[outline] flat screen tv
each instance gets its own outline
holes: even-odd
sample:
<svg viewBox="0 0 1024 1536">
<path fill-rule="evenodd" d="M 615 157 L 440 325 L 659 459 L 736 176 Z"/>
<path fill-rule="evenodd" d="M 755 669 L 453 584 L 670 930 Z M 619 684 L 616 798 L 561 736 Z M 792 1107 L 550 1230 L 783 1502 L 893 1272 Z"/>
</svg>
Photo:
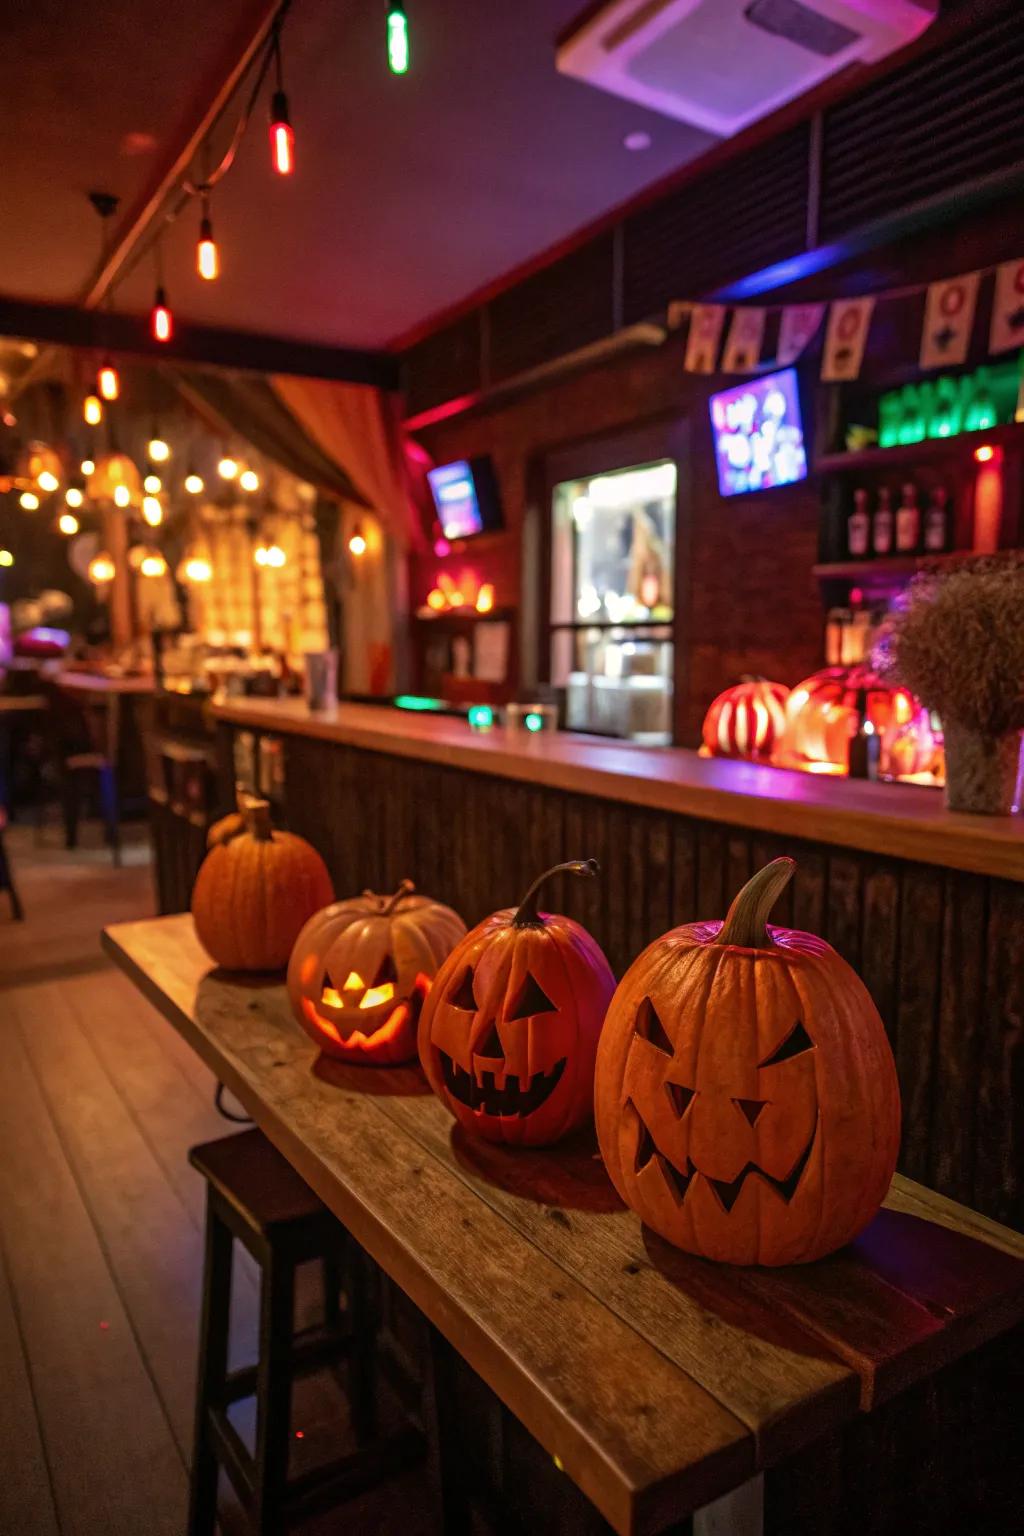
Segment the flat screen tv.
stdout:
<svg viewBox="0 0 1024 1536">
<path fill-rule="evenodd" d="M 488 455 L 471 459 L 454 461 L 431 469 L 427 474 L 438 518 L 447 539 L 463 539 L 502 527 L 501 508 L 493 465 Z"/>
<path fill-rule="evenodd" d="M 725 497 L 799 482 L 807 477 L 807 460 L 796 373 L 792 367 L 711 395 L 710 408 L 720 493 Z"/>
</svg>

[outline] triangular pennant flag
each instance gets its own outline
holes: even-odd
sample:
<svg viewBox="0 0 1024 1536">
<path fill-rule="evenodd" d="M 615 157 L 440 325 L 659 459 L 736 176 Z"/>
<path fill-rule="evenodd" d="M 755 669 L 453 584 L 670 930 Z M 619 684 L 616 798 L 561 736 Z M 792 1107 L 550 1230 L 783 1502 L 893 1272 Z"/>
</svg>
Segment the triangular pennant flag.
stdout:
<svg viewBox="0 0 1024 1536">
<path fill-rule="evenodd" d="M 759 362 L 765 327 L 766 311 L 763 307 L 742 307 L 734 310 L 721 364 L 722 371 L 745 373 L 753 372 Z"/>
<path fill-rule="evenodd" d="M 1016 347 L 1024 346 L 1024 258 L 1001 264 L 997 269 L 996 274 L 989 344 L 990 352 L 997 353 Z"/>
<path fill-rule="evenodd" d="M 928 288 L 921 342 L 920 365 L 923 369 L 962 364 L 966 359 L 972 332 L 980 273 L 974 272 L 947 280 L 934 282 Z"/>
<path fill-rule="evenodd" d="M 777 361 L 780 366 L 786 366 L 796 361 L 819 330 L 826 307 L 824 303 L 809 303 L 797 305 L 787 305 L 782 310 L 777 351 Z"/>
<path fill-rule="evenodd" d="M 875 301 L 872 296 L 833 302 L 830 309 L 821 369 L 821 379 L 828 382 L 849 381 L 859 376 Z"/>
<path fill-rule="evenodd" d="M 684 365 L 688 372 L 701 373 L 714 373 L 726 310 L 725 306 L 714 304 L 695 304 L 692 311 Z"/>
</svg>

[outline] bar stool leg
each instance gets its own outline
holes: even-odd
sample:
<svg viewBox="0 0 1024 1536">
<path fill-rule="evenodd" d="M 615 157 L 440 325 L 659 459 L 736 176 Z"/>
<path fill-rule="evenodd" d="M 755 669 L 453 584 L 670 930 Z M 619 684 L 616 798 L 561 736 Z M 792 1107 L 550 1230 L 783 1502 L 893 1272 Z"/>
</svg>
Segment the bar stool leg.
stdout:
<svg viewBox="0 0 1024 1536">
<path fill-rule="evenodd" d="M 227 1373 L 233 1245 L 231 1232 L 214 1211 L 212 1199 L 207 1195 L 204 1280 L 196 1392 L 196 1412 L 191 1473 L 188 1530 L 189 1536 L 214 1536 L 217 1512 L 218 1463 L 209 1430 L 208 1407 L 222 1402 Z"/>
<path fill-rule="evenodd" d="M 471 1513 L 462 1465 L 455 1401 L 454 1350 L 434 1326 L 427 1323 L 428 1345 L 424 1386 L 424 1424 L 428 1446 L 428 1462 L 431 1481 L 434 1487 L 438 1518 L 438 1530 L 445 1536 L 468 1536 L 471 1529 Z"/>
<path fill-rule="evenodd" d="M 253 1506 L 253 1529 L 256 1536 L 279 1536 L 284 1527 L 282 1507 L 287 1483 L 292 1388 L 291 1359 L 294 1323 L 294 1297 L 295 1267 L 291 1258 L 269 1251 L 262 1268 L 260 1342 L 257 1388 L 256 1482 Z"/>
<path fill-rule="evenodd" d="M 376 1371 L 376 1315 L 371 1292 L 366 1258 L 352 1245 L 349 1268 L 349 1294 L 351 1341 L 349 1391 L 352 1422 L 356 1436 L 360 1443 L 373 1439 L 377 1432 Z"/>
</svg>

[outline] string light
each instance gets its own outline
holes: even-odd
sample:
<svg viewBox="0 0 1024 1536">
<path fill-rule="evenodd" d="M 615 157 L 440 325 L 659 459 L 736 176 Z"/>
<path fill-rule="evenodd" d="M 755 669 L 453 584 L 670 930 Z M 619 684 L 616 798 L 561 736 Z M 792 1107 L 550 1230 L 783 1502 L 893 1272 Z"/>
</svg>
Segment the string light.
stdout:
<svg viewBox="0 0 1024 1536">
<path fill-rule="evenodd" d="M 114 562 L 108 553 L 100 552 L 89 562 L 88 569 L 89 578 L 94 584 L 103 585 L 113 580 L 115 573 Z"/>
<path fill-rule="evenodd" d="M 157 495 L 162 489 L 162 482 L 159 476 L 151 473 L 145 476 L 143 483 L 143 489 L 148 496 L 153 497 Z"/>
<path fill-rule="evenodd" d="M 193 555 L 186 558 L 182 565 L 180 575 L 183 580 L 190 583 L 200 584 L 209 582 L 212 578 L 213 572 L 211 562 L 203 556 Z"/>
<path fill-rule="evenodd" d="M 84 498 L 83 491 L 77 487 L 73 486 L 68 488 L 65 494 L 65 499 L 68 506 L 75 509 L 80 508 L 83 504 Z"/>
<path fill-rule="evenodd" d="M 156 527 L 160 525 L 163 519 L 163 508 L 159 500 L 153 495 L 147 495 L 143 498 L 142 507 L 143 518 L 150 527 Z"/>
<path fill-rule="evenodd" d="M 410 60 L 409 33 L 408 18 L 401 0 L 392 0 L 387 13 L 387 51 L 389 68 L 394 75 L 403 75 L 408 72 Z"/>
<path fill-rule="evenodd" d="M 71 513 L 62 513 L 58 519 L 58 528 L 61 533 L 68 536 L 72 536 L 78 532 L 80 526 L 78 518 Z"/>
<path fill-rule="evenodd" d="M 153 337 L 157 342 L 166 343 L 172 339 L 173 331 L 173 317 L 169 306 L 167 302 L 165 290 L 162 285 L 158 285 L 156 289 L 153 307 L 151 313 L 151 330 Z"/>
<path fill-rule="evenodd" d="M 102 399 L 109 402 L 117 400 L 120 393 L 120 381 L 118 371 L 108 357 L 102 363 L 97 376 L 97 382 L 98 392 Z"/>
<path fill-rule="evenodd" d="M 83 418 L 86 423 L 91 426 L 99 425 L 103 418 L 103 407 L 100 399 L 95 393 L 86 396 L 83 402 Z"/>
<path fill-rule="evenodd" d="M 149 553 L 141 560 L 140 573 L 145 577 L 158 577 L 164 575 L 167 570 L 167 565 L 163 556 L 158 553 Z"/>
<path fill-rule="evenodd" d="M 14 563 L 14 557 L 10 550 L 4 548 L 0 548 L 0 567 L 10 568 Z"/>
<path fill-rule="evenodd" d="M 366 552 L 367 546 L 367 541 L 361 529 L 361 525 L 357 524 L 355 529 L 348 542 L 348 547 L 350 552 L 354 557 L 359 558 Z"/>
<path fill-rule="evenodd" d="M 239 478 L 239 483 L 242 489 L 248 492 L 254 492 L 259 489 L 260 483 L 259 477 L 257 473 L 250 469 L 246 469 L 241 474 Z"/>
<path fill-rule="evenodd" d="M 212 222 L 209 213 L 209 196 L 204 192 L 202 202 L 203 212 L 200 223 L 196 260 L 198 275 L 206 281 L 215 281 L 219 275 L 219 251 L 213 235 Z"/>
<path fill-rule="evenodd" d="M 59 482 L 56 476 L 50 470 L 44 470 L 37 476 L 37 483 L 41 490 L 47 493 L 51 493 L 59 488 Z"/>
<path fill-rule="evenodd" d="M 33 492 L 29 491 L 25 491 L 20 496 L 19 503 L 22 508 L 27 511 L 37 511 L 40 505 L 39 497 Z"/>
<path fill-rule="evenodd" d="M 254 553 L 254 559 L 257 566 L 279 569 L 285 565 L 287 558 L 284 550 L 276 544 L 268 546 L 259 546 Z"/>
<path fill-rule="evenodd" d="M 91 476 L 95 470 L 95 462 L 90 458 L 86 458 L 81 461 L 80 468 L 81 473 L 85 476 Z"/>
<path fill-rule="evenodd" d="M 124 484 L 119 484 L 114 487 L 113 494 L 113 499 L 115 506 L 122 509 L 126 508 L 130 505 L 131 499 L 131 493 L 128 486 Z"/>
<path fill-rule="evenodd" d="M 184 483 L 184 488 L 186 492 L 192 495 L 198 495 L 202 493 L 204 489 L 204 482 L 201 476 L 191 471 L 185 478 Z"/>
<path fill-rule="evenodd" d="M 169 459 L 171 450 L 167 442 L 160 437 L 158 432 L 154 431 L 154 434 L 149 441 L 147 447 L 148 456 L 152 462 L 163 463 Z"/>
<path fill-rule="evenodd" d="M 238 474 L 238 465 L 236 460 L 226 454 L 220 460 L 218 464 L 218 472 L 221 477 L 228 480 L 234 479 Z"/>
</svg>

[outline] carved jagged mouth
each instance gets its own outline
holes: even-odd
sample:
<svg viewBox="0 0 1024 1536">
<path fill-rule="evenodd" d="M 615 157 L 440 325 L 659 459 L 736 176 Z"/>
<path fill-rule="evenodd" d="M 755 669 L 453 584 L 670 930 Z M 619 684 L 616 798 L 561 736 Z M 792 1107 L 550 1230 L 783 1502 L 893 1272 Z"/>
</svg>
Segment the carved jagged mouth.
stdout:
<svg viewBox="0 0 1024 1536">
<path fill-rule="evenodd" d="M 538 1109 L 548 1098 L 560 1080 L 566 1064 L 566 1058 L 561 1059 L 548 1073 L 534 1073 L 522 1083 L 516 1074 L 506 1073 L 502 1087 L 498 1085 L 494 1071 L 468 1072 L 441 1050 L 440 1054 L 443 1077 L 448 1092 L 458 1101 L 479 1114 L 525 1117 Z"/>
<path fill-rule="evenodd" d="M 712 1178 L 698 1170 L 688 1156 L 684 1169 L 677 1168 L 658 1148 L 638 1113 L 638 1119 L 641 1127 L 635 1166 L 638 1174 L 654 1157 L 666 1183 L 678 1201 L 683 1202 L 695 1178 L 700 1177 L 709 1185 L 727 1214 L 731 1212 L 748 1178 L 755 1175 L 775 1190 L 787 1204 L 792 1200 L 810 1157 L 816 1134 L 816 1125 L 807 1144 L 789 1173 L 782 1178 L 776 1178 L 752 1161 L 747 1163 L 734 1180 L 726 1181 Z"/>
</svg>

